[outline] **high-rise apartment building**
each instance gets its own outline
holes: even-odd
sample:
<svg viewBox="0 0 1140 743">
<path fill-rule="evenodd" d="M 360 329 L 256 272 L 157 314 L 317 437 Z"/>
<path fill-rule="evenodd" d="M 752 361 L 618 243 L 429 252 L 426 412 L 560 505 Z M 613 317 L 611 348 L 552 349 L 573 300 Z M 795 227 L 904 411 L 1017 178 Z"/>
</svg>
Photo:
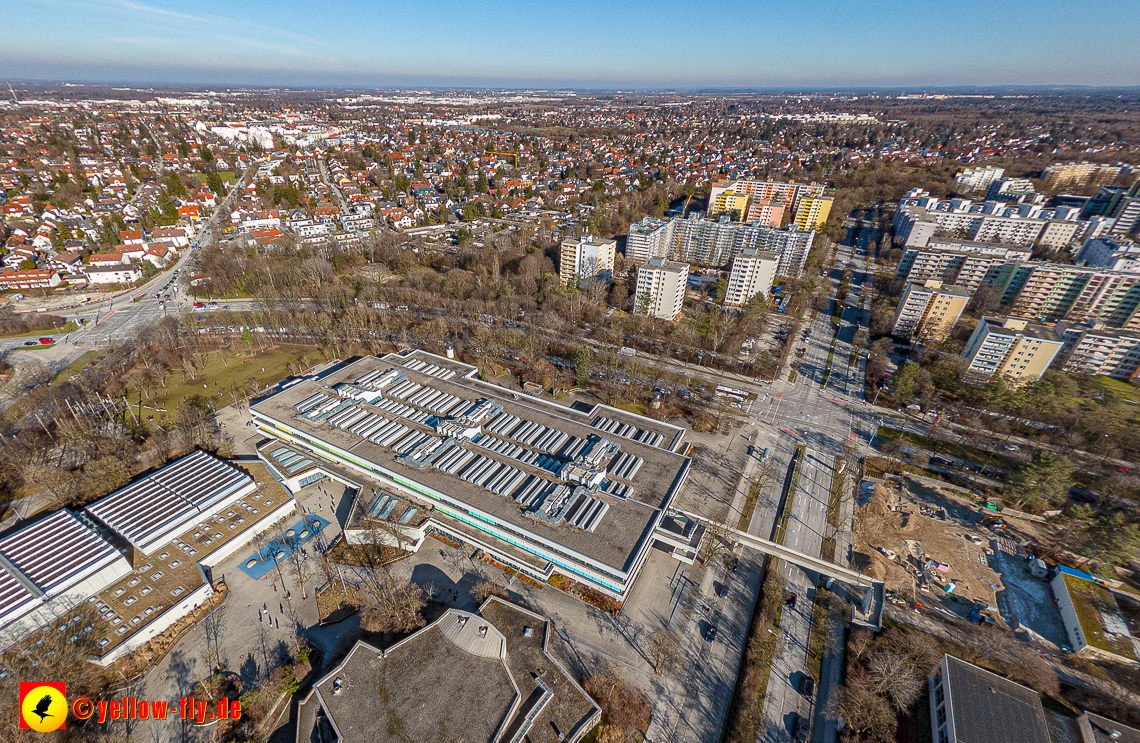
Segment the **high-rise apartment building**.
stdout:
<svg viewBox="0 0 1140 743">
<path fill-rule="evenodd" d="M 1002 302 L 1010 315 L 1048 322 L 1067 320 L 1074 322 L 1102 321 L 1110 327 L 1140 330 L 1140 274 L 1109 269 L 1040 262 L 1017 263 L 1002 283 Z"/>
<path fill-rule="evenodd" d="M 733 258 L 731 270 L 728 280 L 724 304 L 732 306 L 743 306 L 759 293 L 767 298 L 775 279 L 780 256 L 773 253 L 759 251 L 755 249 L 744 249 Z"/>
<path fill-rule="evenodd" d="M 1070 207 L 1064 206 L 1049 209 L 1037 204 L 1026 203 L 1012 204 L 999 201 L 988 201 L 981 203 L 959 198 L 941 200 L 920 189 L 914 189 L 900 201 L 894 222 L 896 236 L 908 247 L 923 247 L 938 234 L 951 235 L 958 233 L 974 241 L 1003 243 L 1026 246 L 1035 244 L 1052 221 L 1073 222 L 1079 226 L 1072 233 L 1083 235 L 1089 224 L 1077 219 L 1078 213 Z M 1063 230 L 1052 226 L 1047 235 L 1051 244 L 1064 239 Z"/>
<path fill-rule="evenodd" d="M 726 213 L 738 213 L 743 222 L 764 221 L 764 207 L 779 204 L 790 214 L 795 214 L 801 198 L 806 195 L 822 195 L 825 187 L 821 184 L 805 184 L 740 180 L 736 181 L 721 181 L 713 184 L 710 193 L 708 213 L 711 218 Z M 741 197 L 748 206 L 741 212 Z"/>
<path fill-rule="evenodd" d="M 1044 170 L 1042 178 L 1045 188 L 1051 190 L 1067 188 L 1105 185 L 1116 179 L 1123 170 L 1122 166 L 1087 162 L 1069 163 L 1051 165 Z"/>
<path fill-rule="evenodd" d="M 1001 179 L 1004 175 L 1006 169 L 998 167 L 976 167 L 964 169 L 954 178 L 964 192 L 981 191 L 986 191 L 992 183 Z"/>
<path fill-rule="evenodd" d="M 681 314 L 688 281 L 688 263 L 669 261 L 654 257 L 639 267 L 634 302 L 634 309 L 637 314 L 673 321 Z"/>
<path fill-rule="evenodd" d="M 790 228 L 778 229 L 726 221 L 695 218 L 664 220 L 647 218 L 631 226 L 627 238 L 626 258 L 632 262 L 641 263 L 652 258 L 671 259 L 699 265 L 723 266 L 742 250 L 752 249 L 779 254 L 778 275 L 795 277 L 801 273 L 814 239 L 815 231 Z"/>
<path fill-rule="evenodd" d="M 933 278 L 947 285 L 955 285 L 973 292 L 983 283 L 994 283 L 997 269 L 1007 264 L 1029 260 L 1032 251 L 1028 248 L 947 238 L 932 238 L 924 248 L 906 248 L 898 266 L 898 275 L 908 281 L 921 283 Z"/>
<path fill-rule="evenodd" d="M 969 301 L 972 293 L 960 287 L 943 285 L 939 280 L 928 280 L 920 284 L 915 282 L 908 283 L 901 298 L 894 318 L 892 334 L 898 337 L 915 339 L 919 341 L 937 343 L 947 339 Z"/>
<path fill-rule="evenodd" d="M 796 228 L 806 230 L 816 229 L 825 223 L 830 213 L 834 197 L 815 194 L 804 194 L 798 201 L 795 213 L 794 224 Z"/>
<path fill-rule="evenodd" d="M 663 220 L 658 218 L 647 216 L 640 222 L 631 224 L 627 236 L 625 257 L 629 262 L 640 264 L 645 262 L 652 258 L 661 258 L 668 257 L 673 230 L 672 225 L 673 220 Z"/>
<path fill-rule="evenodd" d="M 1108 328 L 1099 322 L 1080 324 L 1059 321 L 1056 327 L 1064 346 L 1052 365 L 1066 372 L 1087 375 L 1108 376 L 1134 383 L 1140 375 L 1140 332 Z"/>
<path fill-rule="evenodd" d="M 1062 348 L 1062 341 L 1054 329 L 1045 325 L 1031 324 L 1028 320 L 1017 318 L 984 317 L 978 324 L 967 343 L 963 356 L 967 361 L 967 379 L 983 382 L 998 374 L 1014 385 L 1037 380 L 1049 366 Z"/>
<path fill-rule="evenodd" d="M 612 279 L 616 250 L 616 241 L 603 239 L 588 235 L 577 239 L 561 242 L 560 259 L 560 281 L 562 285 L 582 282 L 589 279 L 599 279 L 608 283 Z"/>
</svg>

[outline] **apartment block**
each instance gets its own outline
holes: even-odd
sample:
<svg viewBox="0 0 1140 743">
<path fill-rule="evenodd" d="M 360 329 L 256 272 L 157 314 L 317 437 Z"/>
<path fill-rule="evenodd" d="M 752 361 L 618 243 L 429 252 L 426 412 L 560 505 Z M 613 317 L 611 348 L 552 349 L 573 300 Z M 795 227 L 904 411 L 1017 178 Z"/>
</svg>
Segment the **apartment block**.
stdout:
<svg viewBox="0 0 1140 743">
<path fill-rule="evenodd" d="M 744 220 L 748 223 L 764 227 L 777 228 L 781 226 L 786 209 L 784 203 L 759 200 L 753 200 L 749 206 Z"/>
<path fill-rule="evenodd" d="M 734 306 L 743 306 L 758 294 L 768 297 L 775 279 L 780 256 L 773 253 L 759 251 L 755 249 L 744 249 L 734 257 L 723 304 Z"/>
<path fill-rule="evenodd" d="M 815 229 L 824 224 L 829 216 L 833 201 L 833 197 L 816 194 L 806 194 L 799 199 L 796 209 L 794 223 L 797 229 L 808 230 Z"/>
<path fill-rule="evenodd" d="M 592 236 L 584 236 L 578 239 L 561 242 L 559 279 L 563 286 L 591 279 L 599 279 L 608 283 L 612 277 L 616 252 L 616 241 L 603 239 Z"/>
<path fill-rule="evenodd" d="M 777 273 L 782 276 L 798 276 L 806 262 L 815 235 L 814 231 L 791 228 L 777 229 L 757 225 L 732 222 L 726 219 L 712 220 L 691 216 L 685 219 L 662 220 L 648 217 L 630 227 L 627 239 L 626 257 L 632 262 L 641 263 L 654 258 L 681 261 L 692 264 L 715 266 L 724 266 L 736 255 L 747 248 L 780 255 Z"/>
<path fill-rule="evenodd" d="M 998 242 L 1017 245 L 1034 245 L 1050 220 L 1072 221 L 1077 224 L 1077 232 L 1083 231 L 1089 225 L 1076 219 L 1076 211 L 1068 207 L 1044 208 L 1037 204 L 1010 204 L 999 201 L 975 202 L 969 199 L 956 198 L 947 200 L 937 199 L 919 188 L 907 194 L 900 202 L 894 221 L 895 233 L 907 247 L 925 247 L 936 235 L 957 235 L 981 242 Z"/>
<path fill-rule="evenodd" d="M 1042 180 L 1045 188 L 1051 190 L 1055 189 L 1105 185 L 1116 179 L 1122 171 L 1122 166 L 1087 162 L 1069 163 L 1051 165 L 1045 169 L 1042 175 Z"/>
<path fill-rule="evenodd" d="M 1086 375 L 1107 376 L 1135 383 L 1140 369 L 1140 332 L 1108 328 L 1101 322 L 1078 324 L 1063 321 L 1056 325 L 1064 346 L 1052 365 L 1066 372 Z"/>
<path fill-rule="evenodd" d="M 752 205 L 757 203 L 782 204 L 785 210 L 795 215 L 801 198 L 806 195 L 822 195 L 825 187 L 821 184 L 806 184 L 741 180 L 737 181 L 721 181 L 713 184 L 710 194 L 708 213 L 710 217 L 733 211 L 739 211 L 739 197 L 745 197 L 750 210 Z M 742 218 L 747 222 L 755 221 L 753 212 L 749 211 Z"/>
<path fill-rule="evenodd" d="M 986 191 L 995 182 L 1003 178 L 1006 169 L 999 167 L 976 167 L 963 169 L 954 179 L 965 192 L 977 191 Z"/>
<path fill-rule="evenodd" d="M 654 258 L 639 267 L 634 302 L 635 312 L 655 318 L 673 321 L 681 314 L 688 280 L 688 264 L 684 263 Z"/>
<path fill-rule="evenodd" d="M 996 270 L 1005 264 L 1028 260 L 1032 254 L 1029 248 L 946 238 L 932 238 L 925 247 L 910 247 L 905 250 L 899 264 L 898 275 L 913 282 L 923 282 L 933 278 L 974 292 L 983 283 L 993 283 Z"/>
<path fill-rule="evenodd" d="M 892 334 L 898 337 L 909 338 L 924 342 L 942 342 L 948 338 L 970 299 L 972 292 L 957 286 L 945 286 L 939 280 L 928 280 L 922 283 L 909 282 L 899 303 L 894 319 Z"/>
<path fill-rule="evenodd" d="M 1082 236 L 1087 228 L 1087 224 L 1083 222 L 1064 220 L 1047 220 L 1037 239 L 1037 245 L 1054 249 L 1061 249 L 1067 247 Z"/>
<path fill-rule="evenodd" d="M 992 184 L 986 192 L 986 201 L 999 201 L 1013 203 L 1023 203 L 1027 201 L 1035 202 L 1044 198 L 1038 196 L 1030 179 L 1022 178 L 1004 178 Z"/>
<path fill-rule="evenodd" d="M 1140 329 L 1140 274 L 1101 268 L 1039 262 L 1017 264 L 1004 283 L 1002 301 L 1011 315 L 1051 322 L 1067 319 L 1074 322 L 1100 320 L 1110 327 Z"/>
<path fill-rule="evenodd" d="M 1063 344 L 1056 331 L 1051 327 L 1031 323 L 1027 320 L 1013 317 L 1004 318 L 988 316 L 978 323 L 966 346 L 962 356 L 968 360 L 967 378 L 976 382 L 983 382 L 997 375 L 1004 377 L 1012 384 L 1026 383 L 1038 379 L 1050 365 L 1061 349 Z"/>
<path fill-rule="evenodd" d="M 668 257 L 669 249 L 669 241 L 672 231 L 670 227 L 673 220 L 663 220 L 658 218 L 647 216 L 640 222 L 631 224 L 627 236 L 625 257 L 628 261 L 639 264 L 647 261 L 652 258 L 663 258 Z"/>
</svg>

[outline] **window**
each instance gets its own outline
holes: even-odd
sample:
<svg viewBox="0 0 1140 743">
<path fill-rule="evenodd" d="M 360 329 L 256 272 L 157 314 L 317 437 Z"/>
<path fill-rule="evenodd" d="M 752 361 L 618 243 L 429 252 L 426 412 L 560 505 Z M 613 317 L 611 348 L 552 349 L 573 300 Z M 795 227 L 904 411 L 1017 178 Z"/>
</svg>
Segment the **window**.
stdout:
<svg viewBox="0 0 1140 743">
<path fill-rule="evenodd" d="M 130 606 L 137 602 L 138 598 L 134 596 L 130 596 L 125 602 L 125 606 Z"/>
<path fill-rule="evenodd" d="M 131 579 L 128 584 L 129 586 L 133 586 L 137 585 L 140 581 L 140 579 L 136 577 L 136 578 Z"/>
<path fill-rule="evenodd" d="M 152 581 L 156 581 L 162 578 L 164 574 L 160 571 L 158 571 L 151 576 Z"/>
<path fill-rule="evenodd" d="M 170 563 L 171 568 L 177 568 L 181 563 L 178 559 Z"/>
<path fill-rule="evenodd" d="M 152 587 L 146 586 L 148 587 L 144 587 L 140 592 L 140 595 L 144 596 L 148 594 L 152 591 Z"/>
<path fill-rule="evenodd" d="M 169 556 L 169 552 L 165 551 L 159 555 L 159 559 L 165 559 Z"/>
<path fill-rule="evenodd" d="M 181 587 L 177 587 L 172 590 L 172 595 L 177 596 L 183 593 L 184 589 Z"/>
</svg>

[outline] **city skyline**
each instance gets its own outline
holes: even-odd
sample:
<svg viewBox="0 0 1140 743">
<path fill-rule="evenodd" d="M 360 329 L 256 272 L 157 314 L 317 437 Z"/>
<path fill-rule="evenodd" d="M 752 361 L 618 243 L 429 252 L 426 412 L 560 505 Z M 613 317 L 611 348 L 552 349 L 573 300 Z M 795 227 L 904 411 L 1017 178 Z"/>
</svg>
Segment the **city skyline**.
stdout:
<svg viewBox="0 0 1140 743">
<path fill-rule="evenodd" d="M 975 0 L 944 8 L 903 9 L 876 1 L 853 7 L 831 2 L 796 8 L 729 4 L 716 19 L 686 20 L 687 6 L 635 2 L 616 5 L 595 2 L 538 9 L 509 0 L 477 8 L 445 0 L 416 10 L 374 8 L 343 0 L 324 6 L 254 2 L 236 11 L 218 2 L 201 3 L 188 13 L 178 6 L 122 0 L 40 0 L 10 8 L 0 38 L 0 74 L 10 78 L 208 85 L 535 87 L 654 89 L 824 87 L 828 88 L 1076 85 L 1127 86 L 1140 84 L 1140 54 L 1132 42 L 1140 28 L 1140 8 L 1114 0 L 1099 3 L 1101 12 L 1072 17 L 1070 4 L 1014 1 L 996 8 Z"/>
</svg>

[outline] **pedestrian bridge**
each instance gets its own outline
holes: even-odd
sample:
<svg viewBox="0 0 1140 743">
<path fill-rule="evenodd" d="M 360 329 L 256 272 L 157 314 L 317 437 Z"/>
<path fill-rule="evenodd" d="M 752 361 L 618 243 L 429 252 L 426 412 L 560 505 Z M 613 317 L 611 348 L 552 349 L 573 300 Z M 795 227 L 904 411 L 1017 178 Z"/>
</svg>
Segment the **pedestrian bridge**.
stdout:
<svg viewBox="0 0 1140 743">
<path fill-rule="evenodd" d="M 666 531 L 663 526 L 654 533 L 657 539 L 675 547 L 674 554 L 681 560 L 691 563 L 699 550 L 700 542 L 709 528 L 724 534 L 744 546 L 781 559 L 806 569 L 856 587 L 866 588 L 862 601 L 854 605 L 852 621 L 860 625 L 881 629 L 881 617 L 885 600 L 885 584 L 881 581 L 856 571 L 807 554 L 770 540 L 750 534 L 732 526 L 680 509 L 672 509 L 670 521 L 675 525 Z M 689 522 L 692 528 L 684 529 L 677 526 L 682 520 Z"/>
</svg>

